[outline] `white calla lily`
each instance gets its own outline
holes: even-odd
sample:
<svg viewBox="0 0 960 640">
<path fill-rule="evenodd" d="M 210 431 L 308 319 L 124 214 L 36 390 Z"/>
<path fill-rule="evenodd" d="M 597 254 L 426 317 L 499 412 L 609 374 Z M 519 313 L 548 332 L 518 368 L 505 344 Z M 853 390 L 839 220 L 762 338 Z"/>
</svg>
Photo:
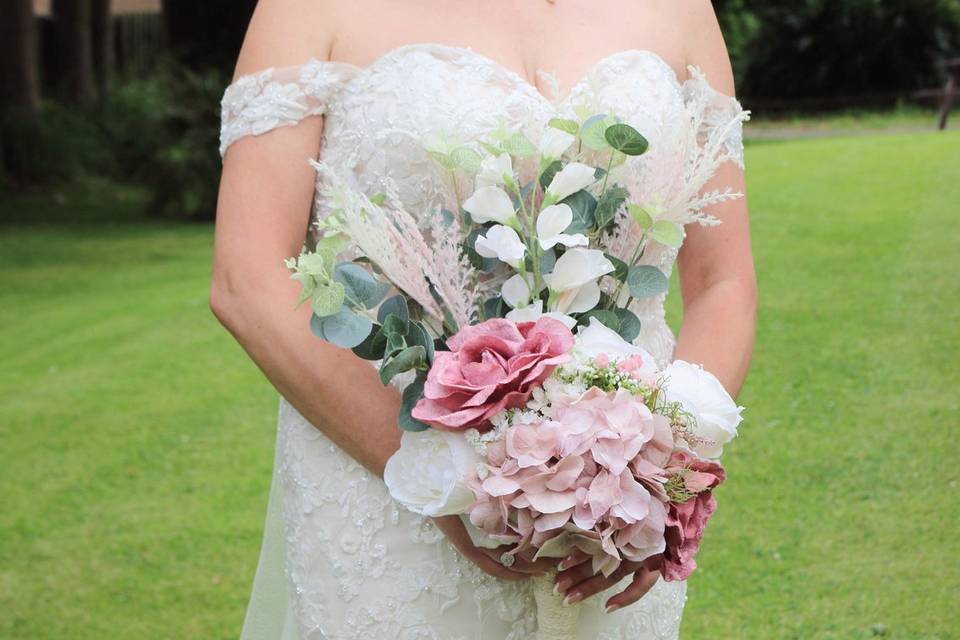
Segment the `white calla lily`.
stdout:
<svg viewBox="0 0 960 640">
<path fill-rule="evenodd" d="M 563 233 L 570 225 L 573 219 L 572 209 L 567 204 L 559 204 L 546 207 L 538 214 L 536 222 L 537 234 L 541 246 L 545 251 L 559 244 L 569 247 L 589 245 L 588 238 L 582 234 L 576 234 L 570 235 Z"/>
<path fill-rule="evenodd" d="M 538 299 L 528 306 L 514 309 L 506 314 L 506 319 L 516 322 L 534 322 L 542 317 L 550 317 L 563 323 L 567 328 L 572 329 L 576 326 L 577 321 L 568 315 L 556 312 L 543 313 L 543 301 Z"/>
<path fill-rule="evenodd" d="M 480 256 L 488 258 L 496 258 L 515 268 L 523 261 L 526 253 L 526 247 L 515 230 L 503 225 L 495 225 L 488 230 L 485 236 L 477 236 L 475 243 L 475 249 Z"/>
<path fill-rule="evenodd" d="M 510 278 L 502 285 L 501 292 L 501 297 L 506 304 L 515 309 L 526 305 L 529 301 L 531 293 L 530 287 L 524 277 L 519 273 Z"/>
<path fill-rule="evenodd" d="M 498 156 L 488 156 L 482 160 L 480 170 L 476 177 L 476 189 L 493 186 L 497 187 L 505 185 L 509 181 L 513 182 L 513 171 L 511 155 L 503 153 Z"/>
<path fill-rule="evenodd" d="M 543 276 L 550 290 L 557 293 L 579 288 L 590 282 L 594 281 L 607 274 L 615 271 L 615 267 L 606 257 L 602 251 L 579 248 L 574 248 L 565 252 L 557 261 L 551 274 Z"/>
<path fill-rule="evenodd" d="M 582 189 L 592 184 L 596 181 L 594 168 L 584 164 L 572 162 L 568 164 L 555 175 L 547 189 L 547 199 L 553 202 L 557 202 Z"/>
<path fill-rule="evenodd" d="M 463 203 L 463 207 L 471 216 L 474 222 L 481 224 L 489 222 L 496 222 L 500 224 L 509 224 L 516 219 L 516 211 L 512 201 L 504 190 L 496 186 L 486 186 L 478 189 Z"/>
<path fill-rule="evenodd" d="M 560 159 L 570 146 L 575 141 L 575 136 L 555 128 L 548 127 L 540 140 L 539 150 L 542 157 L 552 160 Z"/>
</svg>

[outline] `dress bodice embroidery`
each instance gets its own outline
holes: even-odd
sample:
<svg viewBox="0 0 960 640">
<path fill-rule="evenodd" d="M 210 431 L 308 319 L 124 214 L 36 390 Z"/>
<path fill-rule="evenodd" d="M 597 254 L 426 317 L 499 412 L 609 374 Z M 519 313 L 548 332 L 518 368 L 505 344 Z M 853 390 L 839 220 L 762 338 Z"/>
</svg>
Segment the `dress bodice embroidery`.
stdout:
<svg viewBox="0 0 960 640">
<path fill-rule="evenodd" d="M 618 176 L 622 184 L 678 223 L 711 222 L 707 207 L 734 196 L 724 190 L 704 192 L 704 186 L 723 162 L 743 163 L 742 124 L 748 117 L 734 98 L 718 93 L 695 67 L 683 83 L 664 59 L 646 50 L 617 52 L 600 60 L 563 96 L 547 97 L 523 77 L 471 49 L 434 44 L 413 44 L 393 49 L 364 69 L 341 62 L 310 61 L 300 66 L 267 70 L 237 79 L 225 92 L 222 104 L 221 154 L 245 135 L 259 135 L 319 114 L 325 117 L 320 156 L 345 182 L 369 194 L 381 192 L 387 179 L 408 210 L 428 210 L 451 201 L 450 185 L 439 175 L 425 144 L 441 135 L 471 139 L 498 126 L 542 128 L 550 117 L 570 117 L 579 106 L 593 113 L 615 113 L 651 141 L 647 155 L 629 159 Z M 288 575 L 293 593 L 295 615 L 304 638 L 528 638 L 533 634 L 533 608 L 527 587 L 490 578 L 459 556 L 430 522 L 397 508 L 383 485 L 281 400 L 277 472 L 283 483 Z M 584 617 L 587 637 L 605 640 L 676 639 L 685 595 L 685 583 L 660 583 L 639 604 L 606 617 L 599 611 Z M 634 304 L 643 328 L 637 341 L 664 363 L 671 359 L 675 339 L 664 319 L 663 296 Z M 455 632 L 414 605 L 418 602 L 484 622 L 488 631 Z M 674 249 L 655 245 L 643 258 L 669 274 L 677 255 Z M 624 255 L 635 241 L 626 235 L 610 239 L 609 253 Z M 319 175 L 313 216 L 323 216 L 326 207 L 323 174 Z M 398 557 L 395 550 L 411 544 L 430 550 L 422 559 Z"/>
</svg>

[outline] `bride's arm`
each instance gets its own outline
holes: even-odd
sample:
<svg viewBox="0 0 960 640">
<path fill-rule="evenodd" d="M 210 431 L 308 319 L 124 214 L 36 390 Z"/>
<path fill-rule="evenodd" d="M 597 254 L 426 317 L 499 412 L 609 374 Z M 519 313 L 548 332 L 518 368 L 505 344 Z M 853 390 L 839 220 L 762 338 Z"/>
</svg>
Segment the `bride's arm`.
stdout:
<svg viewBox="0 0 960 640">
<path fill-rule="evenodd" d="M 355 460 L 381 477 L 387 460 L 399 447 L 400 431 L 396 423 L 401 401 L 394 387 L 384 387 L 370 363 L 313 336 L 309 329 L 310 305 L 294 310 L 301 287 L 290 278 L 283 259 L 298 255 L 307 231 L 316 175 L 306 160 L 318 156 L 323 123 L 318 115 L 293 126 L 274 129 L 267 135 L 244 137 L 231 144 L 225 154 L 218 201 L 210 305 L 217 318 L 230 331 L 278 391 L 311 422 Z M 248 31 L 237 67 L 238 76 L 268 68 L 301 64 L 310 58 L 327 59 L 331 35 L 316 26 L 328 24 L 314 0 L 260 0 Z M 463 555 L 488 573 L 507 580 L 522 580 L 543 567 L 518 562 L 509 570 L 486 550 L 475 548 L 459 517 L 436 518 L 437 525 Z"/>
<path fill-rule="evenodd" d="M 313 336 L 309 330 L 309 304 L 294 311 L 300 286 L 290 279 L 283 259 L 299 254 L 308 226 L 316 175 L 306 160 L 317 156 L 323 126 L 321 117 L 310 117 L 293 126 L 275 129 L 267 135 L 245 137 L 232 144 L 225 155 L 218 202 L 210 303 L 215 315 L 239 342 L 279 392 L 308 419 L 361 464 L 381 475 L 386 461 L 399 445 L 399 431 L 395 424 L 400 400 L 396 389 L 382 386 L 372 365 Z M 332 35 L 323 28 L 327 23 L 319 8 L 323 3 L 299 0 L 260 1 L 249 28 L 237 66 L 237 76 L 271 67 L 302 64 L 310 58 L 325 59 Z"/>
<path fill-rule="evenodd" d="M 757 296 L 757 286 L 751 249 L 747 202 L 744 198 L 712 206 L 707 211 L 723 223 L 715 227 L 687 226 L 688 235 L 680 251 L 678 263 L 684 313 L 674 358 L 699 364 L 718 377 L 732 396 L 737 395 L 745 379 L 753 350 Z M 726 95 L 734 96 L 734 83 L 730 62 L 716 18 L 708 2 L 703 2 L 706 6 L 692 26 L 688 62 L 701 68 L 714 88 Z M 726 162 L 705 186 L 705 191 L 729 187 L 738 192 L 746 194 L 743 170 L 732 162 Z"/>
</svg>

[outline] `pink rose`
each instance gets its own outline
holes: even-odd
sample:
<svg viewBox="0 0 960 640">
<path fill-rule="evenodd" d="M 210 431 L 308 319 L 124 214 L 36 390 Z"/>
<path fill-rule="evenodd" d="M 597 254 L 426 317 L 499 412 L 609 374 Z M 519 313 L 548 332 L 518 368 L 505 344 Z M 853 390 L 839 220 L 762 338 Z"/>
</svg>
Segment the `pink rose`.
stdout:
<svg viewBox="0 0 960 640">
<path fill-rule="evenodd" d="M 665 532 L 666 544 L 662 572 L 665 580 L 670 581 L 687 579 L 697 567 L 694 557 L 699 548 L 706 524 L 716 508 L 716 501 L 711 491 L 725 480 L 725 470 L 718 463 L 697 458 L 683 451 L 676 451 L 667 469 L 669 475 L 681 479 L 686 490 L 697 495 L 683 503 L 671 502 L 668 507 Z"/>
<path fill-rule="evenodd" d="M 450 351 L 437 352 L 424 386 L 424 397 L 415 406 L 412 412 L 413 417 L 437 428 L 451 430 L 474 428 L 484 431 L 490 430 L 489 419 L 506 408 L 516 408 L 526 403 L 535 387 L 542 383 L 557 366 L 568 361 L 574 341 L 573 334 L 562 322 L 549 317 L 541 317 L 535 322 L 516 323 L 503 319 L 495 319 L 465 327 L 447 341 Z"/>
</svg>

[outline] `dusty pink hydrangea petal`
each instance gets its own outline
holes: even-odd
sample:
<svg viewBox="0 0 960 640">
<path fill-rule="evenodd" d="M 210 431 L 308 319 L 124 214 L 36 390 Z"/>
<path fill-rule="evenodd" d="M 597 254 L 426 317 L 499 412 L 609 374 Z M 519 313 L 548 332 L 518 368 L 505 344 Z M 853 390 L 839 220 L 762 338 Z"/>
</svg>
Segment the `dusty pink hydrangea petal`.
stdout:
<svg viewBox="0 0 960 640">
<path fill-rule="evenodd" d="M 561 527 L 569 521 L 573 513 L 573 507 L 561 512 L 544 514 L 538 517 L 534 522 L 534 529 L 538 532 L 552 531 Z"/>
<path fill-rule="evenodd" d="M 605 515 L 613 505 L 622 499 L 619 477 L 604 469 L 597 473 L 590 485 L 586 499 L 594 519 L 599 519 Z"/>
<path fill-rule="evenodd" d="M 517 425 L 507 431 L 505 440 L 507 454 L 516 459 L 518 464 L 522 467 L 529 467 L 543 464 L 550 460 L 558 452 L 560 435 L 559 424 L 547 422 L 545 423 L 523 424 Z"/>
<path fill-rule="evenodd" d="M 576 499 L 575 492 L 571 490 L 570 491 L 560 492 L 546 491 L 539 493 L 531 493 L 525 494 L 532 508 L 544 514 L 555 513 L 563 511 L 573 508 L 576 504 Z"/>
<path fill-rule="evenodd" d="M 497 470 L 487 477 L 481 484 L 482 489 L 490 495 L 494 497 L 499 497 L 512 494 L 520 489 L 520 484 L 515 479 L 503 476 Z"/>
<path fill-rule="evenodd" d="M 651 495 L 632 475 L 629 471 L 623 471 L 619 477 L 619 484 L 622 495 L 622 499 L 612 507 L 612 514 L 630 523 L 638 522 L 647 517 L 650 511 Z"/>
</svg>

